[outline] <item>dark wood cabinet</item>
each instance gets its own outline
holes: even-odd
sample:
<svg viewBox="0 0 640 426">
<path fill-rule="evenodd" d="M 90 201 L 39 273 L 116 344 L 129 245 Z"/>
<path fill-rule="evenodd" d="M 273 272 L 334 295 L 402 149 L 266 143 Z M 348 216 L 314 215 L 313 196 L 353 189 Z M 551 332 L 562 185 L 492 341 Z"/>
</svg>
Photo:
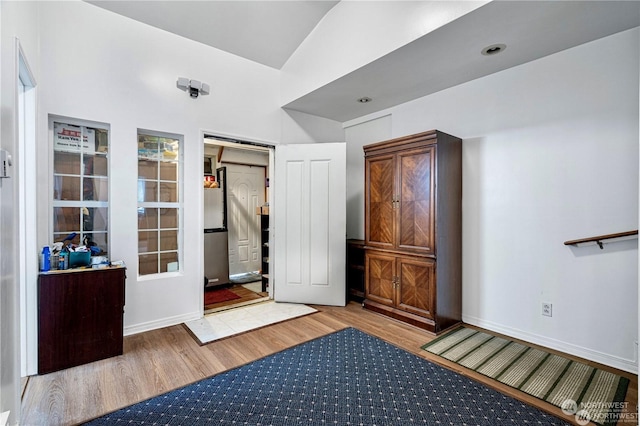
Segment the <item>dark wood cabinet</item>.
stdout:
<svg viewBox="0 0 640 426">
<path fill-rule="evenodd" d="M 356 239 L 347 239 L 347 257 L 346 261 L 347 267 L 347 274 L 346 278 L 347 288 L 347 299 L 359 302 L 363 302 L 365 291 L 365 260 L 364 241 Z"/>
<path fill-rule="evenodd" d="M 262 292 L 267 292 L 269 285 L 269 231 L 270 233 L 269 224 L 269 218 L 268 207 L 259 207 L 261 226 L 261 270 Z"/>
<path fill-rule="evenodd" d="M 397 255 L 372 249 L 366 251 L 365 272 L 367 279 L 366 307 L 373 310 L 426 329 L 425 320 L 433 320 L 434 295 L 435 283 L 435 261 L 427 258 Z"/>
<path fill-rule="evenodd" d="M 365 298 L 363 305 L 367 308 L 413 324 L 435 333 L 442 331 L 461 321 L 461 208 L 462 186 L 461 172 L 462 160 L 460 139 L 435 130 L 365 146 Z"/>
<path fill-rule="evenodd" d="M 123 316 L 125 300 L 126 268 L 109 268 L 60 271 L 55 271 L 40 274 L 38 286 L 38 373 L 43 374 L 123 354 Z"/>
</svg>

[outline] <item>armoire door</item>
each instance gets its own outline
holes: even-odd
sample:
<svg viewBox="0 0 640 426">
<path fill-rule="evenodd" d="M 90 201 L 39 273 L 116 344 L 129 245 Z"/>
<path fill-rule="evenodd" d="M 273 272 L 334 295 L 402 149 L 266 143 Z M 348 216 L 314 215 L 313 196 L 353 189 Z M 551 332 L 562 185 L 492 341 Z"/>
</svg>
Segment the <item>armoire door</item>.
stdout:
<svg viewBox="0 0 640 426">
<path fill-rule="evenodd" d="M 415 259 L 413 258 L 397 257 L 398 279 L 398 295 L 397 308 L 424 317 L 433 319 L 434 299 L 436 281 L 435 266 L 435 262 L 430 259 Z"/>
<path fill-rule="evenodd" d="M 414 150 L 402 151 L 397 154 L 396 165 L 398 180 L 398 198 L 397 209 L 399 209 L 397 228 L 397 248 L 419 252 L 423 254 L 435 254 L 435 158 L 436 150 L 435 146 L 431 146 Z"/>
<path fill-rule="evenodd" d="M 392 248 L 395 244 L 395 209 L 394 192 L 395 175 L 394 171 L 396 158 L 392 155 L 385 156 L 378 156 L 366 159 L 365 168 L 366 192 L 365 197 L 366 211 L 365 224 L 365 240 L 367 245 L 375 246 L 381 248 Z"/>
<path fill-rule="evenodd" d="M 366 285 L 365 292 L 365 296 L 368 300 L 393 307 L 395 305 L 396 277 L 396 257 L 373 251 L 367 250 L 365 254 L 365 279 Z"/>
</svg>

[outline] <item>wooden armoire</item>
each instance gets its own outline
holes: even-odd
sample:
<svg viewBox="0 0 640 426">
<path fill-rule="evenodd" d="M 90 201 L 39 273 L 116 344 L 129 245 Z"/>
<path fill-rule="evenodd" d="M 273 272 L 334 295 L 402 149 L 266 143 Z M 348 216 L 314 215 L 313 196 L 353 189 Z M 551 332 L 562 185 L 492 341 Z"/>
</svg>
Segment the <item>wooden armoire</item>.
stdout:
<svg viewBox="0 0 640 426">
<path fill-rule="evenodd" d="M 461 139 L 435 130 L 364 146 L 365 164 L 365 290 L 364 307 L 425 329 L 437 334 L 461 321 L 461 242 L 462 152 Z"/>
</svg>

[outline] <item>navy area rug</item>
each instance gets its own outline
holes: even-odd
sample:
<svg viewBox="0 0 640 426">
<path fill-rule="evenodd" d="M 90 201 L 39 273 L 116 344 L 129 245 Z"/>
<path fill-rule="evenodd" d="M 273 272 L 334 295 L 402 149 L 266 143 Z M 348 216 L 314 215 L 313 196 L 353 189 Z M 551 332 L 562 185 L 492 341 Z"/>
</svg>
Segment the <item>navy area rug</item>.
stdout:
<svg viewBox="0 0 640 426">
<path fill-rule="evenodd" d="M 444 425 L 566 425 L 563 421 L 542 411 L 353 328 L 348 328 L 266 357 L 248 364 L 114 412 L 85 424 L 92 425 L 210 425 L 214 424 L 267 425 L 393 425 L 404 426 L 413 424 Z"/>
</svg>

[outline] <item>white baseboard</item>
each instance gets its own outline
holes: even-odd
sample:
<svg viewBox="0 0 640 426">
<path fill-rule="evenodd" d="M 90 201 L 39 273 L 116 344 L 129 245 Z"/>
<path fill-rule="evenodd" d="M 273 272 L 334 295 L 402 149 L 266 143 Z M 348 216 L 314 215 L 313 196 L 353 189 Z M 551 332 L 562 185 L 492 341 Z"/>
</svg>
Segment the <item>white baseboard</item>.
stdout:
<svg viewBox="0 0 640 426">
<path fill-rule="evenodd" d="M 124 335 L 126 336 L 131 335 L 179 324 L 201 318 L 201 312 L 198 311 L 187 314 L 164 318 L 157 320 L 132 325 L 124 327 Z"/>
<path fill-rule="evenodd" d="M 524 331 L 500 324 L 467 315 L 462 315 L 462 322 L 502 334 L 531 343 L 572 355 L 612 367 L 638 375 L 638 365 L 636 360 L 622 358 L 565 342 Z"/>
</svg>

